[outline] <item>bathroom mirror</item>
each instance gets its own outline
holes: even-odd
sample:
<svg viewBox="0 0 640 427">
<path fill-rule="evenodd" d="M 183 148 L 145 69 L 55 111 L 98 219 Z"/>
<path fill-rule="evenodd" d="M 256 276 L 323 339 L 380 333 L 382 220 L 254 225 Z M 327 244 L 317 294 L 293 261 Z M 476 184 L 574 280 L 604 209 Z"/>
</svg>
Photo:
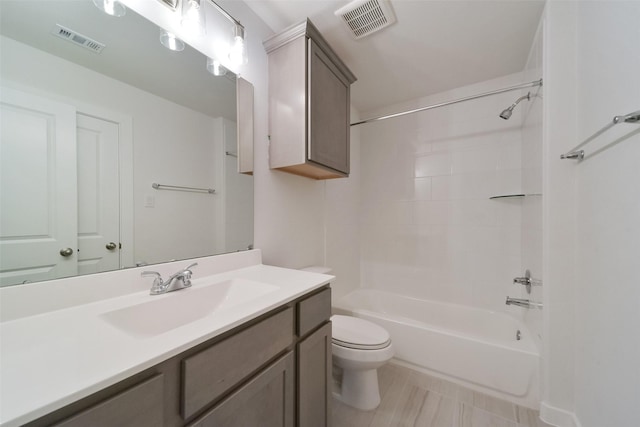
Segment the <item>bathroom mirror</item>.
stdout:
<svg viewBox="0 0 640 427">
<path fill-rule="evenodd" d="M 243 250 L 253 244 L 253 177 L 238 172 L 237 125 L 253 118 L 236 116 L 236 83 L 241 80 L 232 73 L 217 77 L 206 70 L 206 56 L 186 45 L 182 51 L 171 51 L 160 44 L 161 29 L 129 9 L 123 17 L 108 16 L 96 8 L 91 0 L 4 0 L 0 2 L 0 71 L 2 134 L 0 156 L 0 285 L 4 286 Z"/>
</svg>

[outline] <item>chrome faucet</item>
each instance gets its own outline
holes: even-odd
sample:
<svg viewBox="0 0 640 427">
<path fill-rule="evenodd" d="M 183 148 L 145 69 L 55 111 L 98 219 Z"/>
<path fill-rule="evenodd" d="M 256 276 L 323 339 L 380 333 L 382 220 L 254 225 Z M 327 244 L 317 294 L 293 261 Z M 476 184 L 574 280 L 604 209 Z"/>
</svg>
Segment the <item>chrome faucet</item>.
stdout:
<svg viewBox="0 0 640 427">
<path fill-rule="evenodd" d="M 191 268 L 199 264 L 194 263 L 171 276 L 165 281 L 161 277 L 160 273 L 153 271 L 145 271 L 141 273 L 142 278 L 152 276 L 154 279 L 152 286 L 150 290 L 150 295 L 157 295 L 186 288 L 191 286 L 191 277 L 192 273 Z"/>
<path fill-rule="evenodd" d="M 533 308 L 542 308 L 544 304 L 537 302 L 531 301 L 527 299 L 522 299 L 507 297 L 506 300 L 506 305 L 515 305 L 521 307 L 530 309 Z"/>
</svg>

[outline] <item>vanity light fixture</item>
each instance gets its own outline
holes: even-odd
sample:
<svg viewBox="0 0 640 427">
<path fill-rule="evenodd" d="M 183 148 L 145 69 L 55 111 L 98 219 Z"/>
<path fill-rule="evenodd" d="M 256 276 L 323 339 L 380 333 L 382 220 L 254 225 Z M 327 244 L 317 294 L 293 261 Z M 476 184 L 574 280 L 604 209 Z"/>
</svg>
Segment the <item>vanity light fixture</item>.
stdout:
<svg viewBox="0 0 640 427">
<path fill-rule="evenodd" d="M 227 19 L 233 23 L 233 39 L 228 56 L 231 63 L 237 66 L 247 63 L 247 56 L 245 42 L 245 29 L 243 25 L 213 0 L 206 0 L 214 7 Z"/>
<path fill-rule="evenodd" d="M 116 0 L 93 0 L 94 5 L 99 9 L 105 13 L 112 16 L 119 17 L 124 16 L 126 12 L 126 8 L 123 4 Z"/>
<path fill-rule="evenodd" d="M 222 76 L 226 75 L 228 70 L 218 61 L 212 58 L 208 57 L 207 58 L 206 67 L 207 71 L 216 76 Z"/>
<path fill-rule="evenodd" d="M 183 27 L 189 32 L 196 35 L 205 35 L 205 16 L 203 8 L 201 6 L 201 0 L 182 0 L 182 18 L 181 23 Z"/>
<path fill-rule="evenodd" d="M 232 63 L 236 65 L 241 65 L 247 63 L 247 58 L 245 44 L 245 31 L 243 26 L 239 24 L 235 24 L 233 28 L 233 41 L 229 55 L 229 58 Z"/>
<path fill-rule="evenodd" d="M 163 46 L 170 50 L 175 51 L 182 51 L 185 47 L 185 43 L 181 39 L 177 38 L 175 34 L 166 30 L 161 28 L 160 31 L 160 41 Z"/>
</svg>

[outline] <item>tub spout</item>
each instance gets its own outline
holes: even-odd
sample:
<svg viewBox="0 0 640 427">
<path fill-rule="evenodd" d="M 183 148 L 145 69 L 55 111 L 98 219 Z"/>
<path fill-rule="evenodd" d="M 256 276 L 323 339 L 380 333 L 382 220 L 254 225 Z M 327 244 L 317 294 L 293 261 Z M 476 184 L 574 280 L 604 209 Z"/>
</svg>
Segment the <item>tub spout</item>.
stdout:
<svg viewBox="0 0 640 427">
<path fill-rule="evenodd" d="M 506 300 L 506 305 L 515 305 L 521 307 L 530 309 L 533 308 L 542 308 L 543 304 L 539 302 L 537 302 L 531 301 L 527 299 L 522 299 L 507 297 Z"/>
</svg>

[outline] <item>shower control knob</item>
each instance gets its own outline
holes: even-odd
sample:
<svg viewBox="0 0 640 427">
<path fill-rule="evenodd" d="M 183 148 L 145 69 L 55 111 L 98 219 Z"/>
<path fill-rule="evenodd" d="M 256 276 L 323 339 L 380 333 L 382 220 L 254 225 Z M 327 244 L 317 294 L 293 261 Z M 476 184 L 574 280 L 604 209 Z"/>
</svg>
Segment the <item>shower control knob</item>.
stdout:
<svg viewBox="0 0 640 427">
<path fill-rule="evenodd" d="M 517 277 L 513 279 L 513 283 L 515 284 L 519 284 L 524 285 L 528 294 L 532 293 L 531 292 L 532 281 L 530 271 L 526 269 L 524 277 Z"/>
</svg>

